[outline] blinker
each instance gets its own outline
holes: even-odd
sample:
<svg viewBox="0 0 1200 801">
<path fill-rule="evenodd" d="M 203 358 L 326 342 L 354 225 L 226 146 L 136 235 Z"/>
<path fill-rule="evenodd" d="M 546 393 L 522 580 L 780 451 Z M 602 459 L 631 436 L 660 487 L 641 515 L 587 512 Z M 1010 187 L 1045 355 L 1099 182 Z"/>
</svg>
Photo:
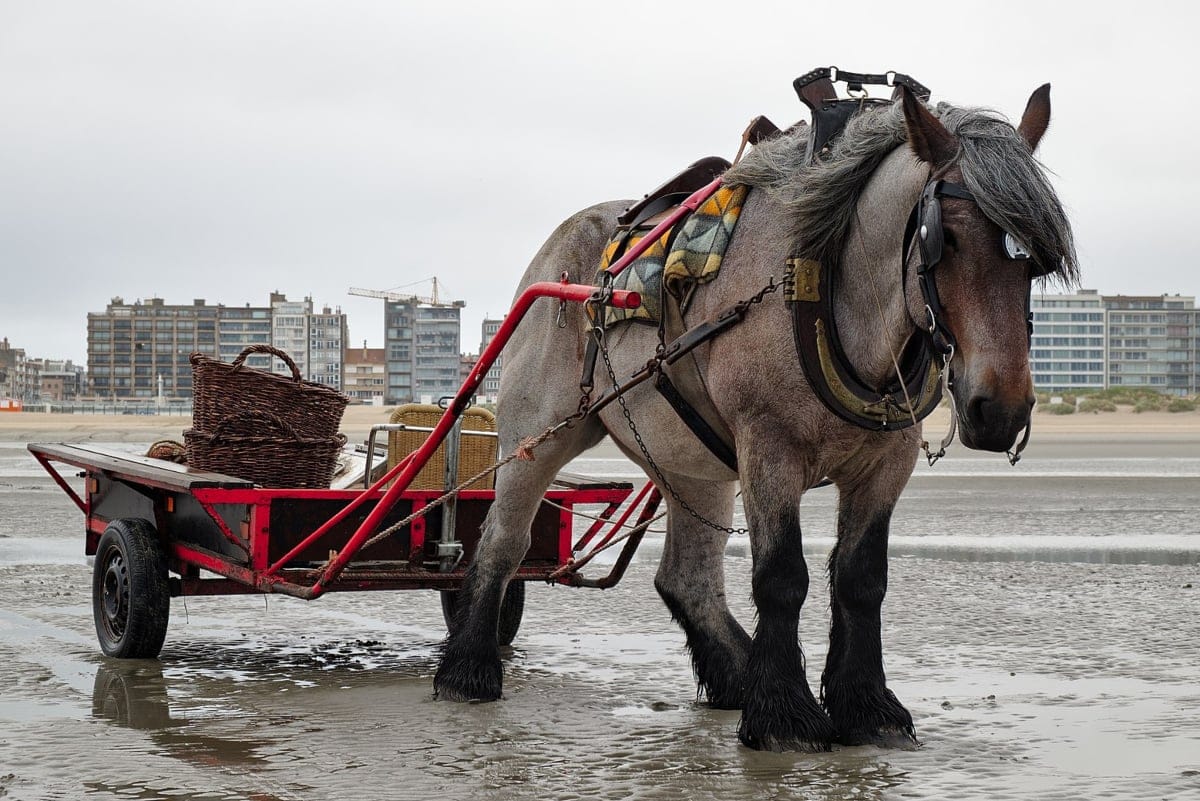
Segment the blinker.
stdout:
<svg viewBox="0 0 1200 801">
<path fill-rule="evenodd" d="M 1009 232 L 1005 232 L 1003 238 L 1003 248 L 1008 258 L 1012 260 L 1027 260 L 1031 258 L 1030 252 Z"/>
</svg>

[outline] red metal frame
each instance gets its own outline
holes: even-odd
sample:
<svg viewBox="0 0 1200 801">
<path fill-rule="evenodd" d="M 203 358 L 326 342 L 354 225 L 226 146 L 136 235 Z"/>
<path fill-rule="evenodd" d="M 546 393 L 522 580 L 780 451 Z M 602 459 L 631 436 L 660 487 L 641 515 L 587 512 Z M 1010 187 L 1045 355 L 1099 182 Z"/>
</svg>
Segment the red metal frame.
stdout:
<svg viewBox="0 0 1200 801">
<path fill-rule="evenodd" d="M 411 502 L 415 511 L 435 500 L 442 492 L 409 490 L 411 482 L 441 444 L 535 300 L 542 297 L 573 302 L 599 301 L 624 310 L 640 306 L 639 293 L 621 290 L 611 291 L 565 282 L 536 282 L 523 292 L 424 444 L 366 490 L 336 490 L 196 488 L 189 491 L 226 540 L 248 555 L 248 566 L 239 565 L 222 554 L 167 538 L 167 555 L 182 576 L 178 583 L 183 594 L 211 594 L 233 592 L 280 592 L 312 600 L 330 589 L 455 588 L 461 580 L 464 571 L 445 573 L 420 569 L 426 538 L 424 517 L 415 518 L 409 529 L 410 570 L 376 570 L 357 567 L 336 586 L 332 587 L 400 499 Z M 600 489 L 548 490 L 546 497 L 565 507 L 560 513 L 556 552 L 559 564 L 552 567 L 521 565 L 515 577 L 522 580 L 541 579 L 579 586 L 612 586 L 621 576 L 641 536 L 631 537 L 609 575 L 599 580 L 584 579 L 571 569 L 564 573 L 561 568 L 571 564 L 574 550 L 585 546 L 632 492 L 628 487 Z M 269 524 L 272 502 L 282 499 L 345 500 L 343 507 L 272 564 L 268 564 Z M 376 505 L 323 569 L 287 567 L 369 499 Z M 34 451 L 34 457 L 85 514 L 90 546 L 110 522 L 92 511 L 92 486 L 82 499 L 56 470 L 47 455 Z M 599 544 L 609 543 L 638 505 L 643 507 L 638 521 L 648 520 L 660 497 L 646 485 Z M 572 507 L 583 504 L 605 504 L 601 517 L 577 543 L 573 543 Z M 215 508 L 219 505 L 245 506 L 248 519 L 242 537 L 232 530 Z M 109 476 L 168 494 L 180 490 L 154 481 Z M 684 205 L 693 209 L 719 186 L 719 179 L 693 195 Z M 492 490 L 466 490 L 458 496 L 464 500 L 495 498 Z M 637 255 L 636 247 L 610 270 L 617 272 Z M 220 579 L 200 578 L 200 568 L 219 575 Z M 91 469 L 83 458 L 66 462 Z M 173 496 L 163 495 L 169 515 Z M 644 242 L 654 242 L 653 232 Z"/>
</svg>

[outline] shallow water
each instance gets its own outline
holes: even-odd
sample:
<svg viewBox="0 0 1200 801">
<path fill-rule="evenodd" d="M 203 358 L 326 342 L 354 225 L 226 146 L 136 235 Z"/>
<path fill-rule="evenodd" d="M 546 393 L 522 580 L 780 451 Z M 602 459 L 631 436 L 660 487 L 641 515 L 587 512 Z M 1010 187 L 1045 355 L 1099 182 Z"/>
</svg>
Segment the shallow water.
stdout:
<svg viewBox="0 0 1200 801">
<path fill-rule="evenodd" d="M 0 444 L 0 657 L 6 667 L 0 695 L 0 798 L 273 799 L 366 798 L 506 799 L 510 798 L 943 799 L 1200 798 L 1200 522 L 1200 466 L 1183 456 L 1166 456 L 1154 465 L 1101 465 L 1062 449 L 1063 459 L 1031 457 L 1012 471 L 1004 463 L 963 459 L 919 470 L 896 513 L 884 638 L 890 685 L 912 711 L 924 747 L 913 752 L 851 747 L 820 755 L 756 754 L 736 742 L 737 714 L 698 705 L 683 639 L 651 587 L 662 538 L 650 536 L 620 586 L 603 592 L 531 585 L 523 629 L 506 657 L 505 701 L 480 705 L 434 702 L 430 687 L 443 628 L 438 598 L 431 592 L 336 594 L 311 603 L 275 596 L 176 599 L 162 660 L 121 662 L 100 656 L 91 622 L 89 570 L 82 560 L 81 515 L 35 464 L 22 475 L 21 450 Z M 832 541 L 835 491 L 810 492 L 802 511 L 813 587 L 800 625 L 813 683 L 823 663 L 828 616 L 819 566 Z M 735 537 L 727 563 L 730 605 L 738 619 L 752 626 L 747 543 Z M 604 475 L 618 472 L 583 458 L 571 470 Z"/>
</svg>

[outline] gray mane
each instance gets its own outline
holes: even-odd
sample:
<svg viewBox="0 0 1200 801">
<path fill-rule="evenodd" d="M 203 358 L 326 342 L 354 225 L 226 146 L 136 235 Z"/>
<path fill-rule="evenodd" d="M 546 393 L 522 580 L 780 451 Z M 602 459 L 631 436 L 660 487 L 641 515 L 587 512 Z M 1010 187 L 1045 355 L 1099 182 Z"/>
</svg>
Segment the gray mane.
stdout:
<svg viewBox="0 0 1200 801">
<path fill-rule="evenodd" d="M 803 126 L 797 132 L 762 143 L 724 175 L 726 182 L 761 188 L 782 205 L 792 220 L 791 253 L 836 266 L 844 249 L 860 194 L 874 171 L 894 149 L 907 141 L 907 131 L 899 102 L 863 111 L 852 118 L 828 157 L 811 166 L 805 159 L 809 127 Z M 1078 265 L 1071 229 L 1064 211 L 1042 168 L 1010 123 L 988 110 L 959 108 L 942 103 L 933 113 L 960 140 L 956 164 L 962 170 L 964 186 L 972 192 L 983 214 L 1027 246 L 1038 263 L 1067 285 L 1078 281 Z"/>
</svg>

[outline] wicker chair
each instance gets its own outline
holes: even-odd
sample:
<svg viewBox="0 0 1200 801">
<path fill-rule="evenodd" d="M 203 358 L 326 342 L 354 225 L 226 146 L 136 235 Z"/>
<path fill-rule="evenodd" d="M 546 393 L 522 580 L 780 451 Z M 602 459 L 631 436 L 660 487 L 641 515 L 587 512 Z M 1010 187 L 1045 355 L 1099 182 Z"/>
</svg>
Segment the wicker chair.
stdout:
<svg viewBox="0 0 1200 801">
<path fill-rule="evenodd" d="M 493 436 L 475 436 L 465 433 L 469 431 L 496 432 L 495 416 L 489 410 L 471 407 L 464 412 L 461 419 L 463 435 L 460 442 L 457 485 L 497 462 L 498 440 Z M 412 403 L 398 406 L 390 416 L 390 422 L 419 427 L 434 428 L 445 411 L 436 405 Z M 434 453 L 430 460 L 415 477 L 409 488 L 440 490 L 445 488 L 445 442 Z M 422 431 L 395 431 L 389 433 L 388 456 L 389 469 L 424 443 L 429 433 Z M 473 485 L 468 489 L 494 489 L 494 474 L 490 474 Z"/>
</svg>

